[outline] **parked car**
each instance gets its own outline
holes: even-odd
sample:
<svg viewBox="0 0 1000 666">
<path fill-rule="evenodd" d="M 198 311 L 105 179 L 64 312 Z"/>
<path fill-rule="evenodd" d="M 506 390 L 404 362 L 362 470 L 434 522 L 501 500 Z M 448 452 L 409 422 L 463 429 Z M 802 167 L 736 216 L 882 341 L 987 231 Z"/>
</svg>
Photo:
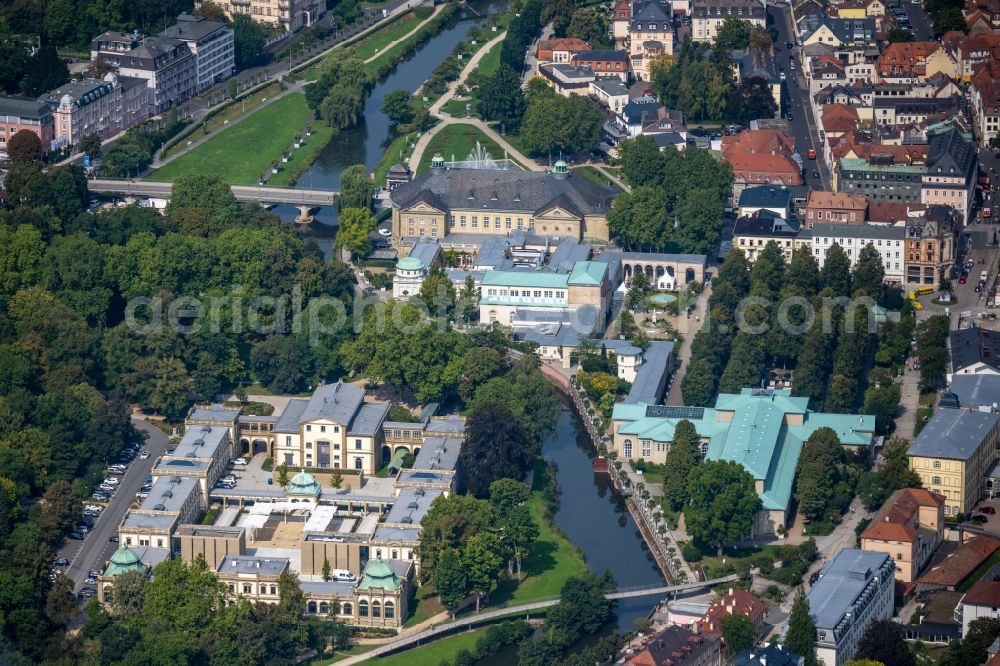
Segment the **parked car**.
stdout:
<svg viewBox="0 0 1000 666">
<path fill-rule="evenodd" d="M 85 579 L 85 584 L 94 585 L 96 585 L 97 581 L 97 577 L 89 577 Z"/>
<path fill-rule="evenodd" d="M 234 466 L 235 465 L 240 465 L 245 466 L 249 463 L 247 459 L 243 457 L 239 457 L 233 461 Z"/>
<path fill-rule="evenodd" d="M 984 523 L 988 522 L 988 520 L 987 516 L 981 515 L 976 515 L 971 517 L 971 520 L 981 524 Z"/>
<path fill-rule="evenodd" d="M 57 566 L 68 566 L 70 562 L 67 558 L 59 558 L 55 560 L 54 560 L 53 564 Z"/>
<path fill-rule="evenodd" d="M 116 535 L 113 536 L 109 538 L 109 543 L 119 543 L 119 537 Z"/>
<path fill-rule="evenodd" d="M 967 281 L 967 273 L 962 273 L 959 277 L 958 281 L 960 285 L 961 284 L 965 284 Z"/>
<path fill-rule="evenodd" d="M 150 458 L 151 453 L 147 450 L 143 450 L 140 456 L 141 459 L 144 460 Z"/>
<path fill-rule="evenodd" d="M 387 228 L 382 228 L 378 229 L 378 231 L 379 236 L 387 237 L 391 237 L 391 230 Z"/>
<path fill-rule="evenodd" d="M 981 513 L 989 515 L 996 515 L 996 511 L 993 507 L 987 506 L 979 508 L 979 512 Z"/>
<path fill-rule="evenodd" d="M 79 532 L 75 531 L 69 534 L 69 538 L 71 539 L 78 540 L 83 540 L 85 537 L 85 535 Z"/>
<path fill-rule="evenodd" d="M 92 597 L 96 595 L 96 590 L 93 588 L 85 588 L 80 591 L 79 595 L 83 598 L 88 598 Z"/>
</svg>

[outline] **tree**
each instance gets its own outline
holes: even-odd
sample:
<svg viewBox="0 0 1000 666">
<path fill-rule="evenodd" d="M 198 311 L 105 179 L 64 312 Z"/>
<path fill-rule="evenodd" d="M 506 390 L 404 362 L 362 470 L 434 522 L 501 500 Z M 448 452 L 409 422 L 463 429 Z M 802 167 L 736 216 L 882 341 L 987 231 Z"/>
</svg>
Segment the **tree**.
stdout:
<svg viewBox="0 0 1000 666">
<path fill-rule="evenodd" d="M 663 485 L 664 497 L 669 502 L 671 510 L 678 511 L 682 509 L 688 498 L 688 482 L 691 471 L 700 463 L 700 438 L 692 422 L 686 419 L 682 419 L 676 424 L 673 440 L 666 456 Z"/>
<path fill-rule="evenodd" d="M 419 298 L 426 306 L 432 316 L 445 316 L 454 309 L 456 300 L 454 285 L 449 277 L 439 267 L 435 266 L 424 280 L 419 291 Z"/>
<path fill-rule="evenodd" d="M 375 228 L 377 223 L 375 218 L 367 208 L 345 208 L 340 211 L 338 218 L 339 225 L 336 237 L 336 246 L 345 249 L 355 256 L 360 257 L 366 255 L 371 249 L 371 240 L 369 235 Z"/>
<path fill-rule="evenodd" d="M 761 336 L 747 331 L 740 331 L 734 340 L 731 355 L 719 382 L 719 393 L 739 393 L 743 388 L 754 387 L 758 386 L 765 369 L 765 356 Z"/>
<path fill-rule="evenodd" d="M 499 479 L 490 485 L 490 503 L 496 508 L 502 539 L 508 542 L 516 564 L 518 581 L 522 579 L 522 557 L 539 534 L 537 526 L 525 504 L 530 495 L 530 491 L 526 485 L 513 479 Z"/>
<path fill-rule="evenodd" d="M 716 370 L 711 361 L 702 357 L 692 358 L 692 359 L 683 378 L 681 387 L 685 404 L 690 405 L 707 407 L 713 404 L 717 393 Z"/>
<path fill-rule="evenodd" d="M 466 422 L 465 442 L 459 454 L 459 462 L 462 467 L 465 488 L 476 497 L 487 497 L 491 483 L 502 478 L 522 478 L 531 462 L 533 449 L 526 430 L 506 405 L 498 402 L 477 402 L 470 412 Z"/>
<path fill-rule="evenodd" d="M 278 468 L 278 475 L 277 482 L 279 486 L 283 488 L 287 487 L 290 482 L 289 472 L 286 464 L 281 464 Z"/>
<path fill-rule="evenodd" d="M 551 637 L 559 646 L 568 647 L 584 636 L 596 633 L 614 615 L 615 601 L 607 600 L 603 595 L 615 584 L 609 574 L 604 577 L 599 577 L 592 573 L 579 577 L 570 577 L 560 590 L 560 603 L 551 609 L 547 616 L 544 633 Z"/>
<path fill-rule="evenodd" d="M 840 469 L 843 462 L 843 450 L 836 434 L 832 429 L 824 427 L 813 432 L 804 445 L 799 458 L 796 474 L 796 498 L 799 504 L 799 511 L 809 520 L 823 519 L 836 491 L 836 485 L 841 476 Z"/>
<path fill-rule="evenodd" d="M 915 38 L 912 32 L 906 29 L 894 25 L 887 33 L 887 38 L 889 43 L 901 43 L 912 42 Z"/>
<path fill-rule="evenodd" d="M 555 35 L 561 37 L 566 36 L 566 32 L 571 22 L 573 13 L 575 9 L 573 0 L 554 0 L 545 3 L 541 11 L 541 22 L 543 26 L 551 23 Z"/>
<path fill-rule="evenodd" d="M 589 97 L 572 94 L 569 98 L 559 95 L 531 98 L 526 111 L 521 131 L 522 137 L 526 145 L 530 150 L 541 153 L 547 153 L 550 161 L 554 152 L 579 153 L 588 152 L 597 147 L 601 140 L 603 130 L 604 116 L 599 106 Z"/>
<path fill-rule="evenodd" d="M 730 88 L 726 109 L 726 118 L 728 122 L 744 125 L 749 125 L 750 121 L 765 118 L 773 118 L 777 109 L 770 83 L 762 77 L 751 77 L 743 80 L 739 85 Z"/>
<path fill-rule="evenodd" d="M 190 173 L 178 177 L 173 183 L 171 190 L 171 198 L 164 212 L 173 219 L 186 218 L 188 231 L 197 231 L 204 235 L 226 229 L 236 220 L 239 213 L 239 205 L 231 188 L 220 174 L 206 175 Z"/>
<path fill-rule="evenodd" d="M 231 26 L 233 30 L 235 69 L 239 71 L 245 69 L 262 54 L 265 46 L 266 34 L 264 27 L 252 19 L 249 14 L 233 13 Z"/>
<path fill-rule="evenodd" d="M 373 205 L 373 198 L 375 191 L 375 186 L 363 164 L 349 166 L 341 173 L 340 192 L 335 201 L 338 212 L 348 208 L 361 208 L 371 210 Z"/>
<path fill-rule="evenodd" d="M 880 662 L 887 666 L 915 666 L 916 662 L 915 655 L 910 650 L 906 642 L 900 625 L 889 620 L 876 620 L 868 624 L 858 646 L 857 654 L 859 658 L 869 659 Z"/>
<path fill-rule="evenodd" d="M 122 622 L 128 622 L 142 611 L 145 599 L 148 582 L 147 576 L 142 571 L 129 571 L 116 576 L 112 588 L 112 594 L 111 613 Z"/>
<path fill-rule="evenodd" d="M 495 535 L 485 530 L 470 537 L 462 553 L 462 564 L 466 572 L 468 585 L 476 595 L 476 612 L 480 610 L 480 601 L 496 589 L 499 579 L 499 568 L 503 561 L 499 554 L 500 550 L 500 545 Z"/>
<path fill-rule="evenodd" d="M 909 466 L 907 451 L 909 444 L 907 440 L 895 437 L 888 440 L 883 451 L 878 469 L 866 472 L 859 479 L 857 491 L 860 498 L 868 510 L 875 510 L 885 502 L 893 492 L 902 488 L 909 487 L 920 488 L 921 484 L 920 478 Z"/>
<path fill-rule="evenodd" d="M 885 271 L 881 255 L 872 243 L 867 243 L 858 254 L 858 260 L 853 271 L 852 282 L 854 291 L 862 290 L 873 299 L 881 301 Z"/>
<path fill-rule="evenodd" d="M 385 94 L 381 110 L 390 120 L 395 125 L 410 122 L 414 116 L 414 112 L 411 100 L 411 94 L 407 89 L 400 88 L 391 91 Z"/>
<path fill-rule="evenodd" d="M 665 158 L 652 136 L 646 135 L 641 135 L 619 144 L 619 160 L 622 165 L 625 178 L 633 187 L 639 187 L 645 185 L 657 185 L 662 182 L 664 176 Z"/>
<path fill-rule="evenodd" d="M 732 50 L 742 50 L 748 47 L 753 26 L 749 21 L 739 19 L 732 16 L 726 16 L 717 30 L 716 47 Z"/>
<path fill-rule="evenodd" d="M 607 216 L 610 233 L 626 247 L 651 251 L 663 249 L 668 241 L 671 228 L 667 213 L 667 204 L 662 188 L 644 185 L 615 197 Z"/>
<path fill-rule="evenodd" d="M 788 284 L 797 288 L 800 294 L 807 298 L 811 298 L 819 290 L 819 269 L 817 261 L 810 251 L 804 249 L 794 252 L 786 271 L 786 279 Z"/>
<path fill-rule="evenodd" d="M 785 647 L 804 658 L 804 666 L 818 666 L 818 661 L 815 649 L 815 640 L 816 632 L 815 625 L 810 614 L 809 603 L 800 587 L 796 595 L 789 616 L 788 627 L 785 637 Z"/>
<path fill-rule="evenodd" d="M 37 50 L 33 56 L 28 60 L 23 77 L 20 81 L 20 87 L 22 94 L 31 97 L 37 97 L 66 83 L 70 80 L 69 71 L 65 62 L 60 58 L 54 45 L 48 44 Z"/>
<path fill-rule="evenodd" d="M 901 398 L 901 389 L 899 384 L 891 383 L 886 386 L 870 386 L 865 392 L 863 406 L 861 412 L 865 414 L 870 414 L 876 416 L 876 433 L 883 435 L 889 434 L 893 429 L 895 424 L 894 420 Z"/>
<path fill-rule="evenodd" d="M 674 240 L 680 252 L 710 254 L 714 252 L 719 242 L 724 210 L 723 202 L 708 188 L 698 187 L 691 189 L 682 196 L 673 215 L 677 225 L 674 236 Z"/>
<path fill-rule="evenodd" d="M 37 134 L 31 130 L 21 129 L 9 139 L 7 146 L 7 152 L 10 159 L 13 164 L 28 163 L 36 161 L 40 159 L 42 152 L 42 144 Z"/>
<path fill-rule="evenodd" d="M 961 9 L 954 7 L 950 7 L 938 13 L 933 20 L 933 30 L 935 34 L 943 34 L 952 31 L 964 31 L 966 27 L 964 18 Z"/>
<path fill-rule="evenodd" d="M 465 402 L 469 403 L 474 399 L 476 389 L 490 379 L 499 375 L 503 368 L 500 352 L 496 349 L 489 347 L 472 347 L 465 352 L 462 361 L 462 374 L 459 386 L 459 394 Z"/>
<path fill-rule="evenodd" d="M 742 651 L 751 649 L 756 641 L 757 630 L 747 617 L 741 614 L 730 614 L 722 619 L 721 624 L 722 633 L 728 650 L 730 654 L 738 654 Z"/>
<path fill-rule="evenodd" d="M 227 89 L 227 93 L 230 99 L 231 100 L 235 100 L 237 96 L 239 91 L 238 86 L 238 81 L 235 76 L 229 79 Z"/>
<path fill-rule="evenodd" d="M 332 577 L 331 567 L 328 559 L 324 557 L 321 573 L 322 580 L 325 582 L 329 582 Z"/>
<path fill-rule="evenodd" d="M 335 469 L 330 478 L 330 483 L 331 487 L 338 491 L 341 489 L 343 482 L 343 476 L 339 469 Z"/>
<path fill-rule="evenodd" d="M 526 108 L 526 101 L 521 85 L 521 75 L 505 64 L 501 64 L 497 70 L 480 84 L 478 91 L 477 111 L 487 121 L 500 121 L 505 131 L 515 131 L 520 127 Z"/>
<path fill-rule="evenodd" d="M 607 20 L 602 14 L 591 8 L 579 8 L 574 11 L 567 30 L 567 36 L 582 39 L 595 48 L 608 48 L 612 46 L 609 36 L 609 28 Z"/>
<path fill-rule="evenodd" d="M 93 159 L 97 158 L 101 156 L 102 144 L 100 137 L 96 133 L 91 133 L 86 135 L 82 138 L 79 146 L 79 150 Z"/>
<path fill-rule="evenodd" d="M 970 622 L 968 631 L 961 641 L 952 641 L 947 651 L 938 662 L 941 666 L 961 666 L 965 664 L 982 664 L 989 658 L 987 649 L 1000 634 L 1000 619 L 989 617 L 981 617 Z"/>
<path fill-rule="evenodd" d="M 63 576 L 56 579 L 50 588 L 46 597 L 45 614 L 51 622 L 57 625 L 65 625 L 77 615 L 78 609 L 73 591 L 73 581 L 67 576 Z"/>
<path fill-rule="evenodd" d="M 701 543 L 718 545 L 722 542 L 740 539 L 750 533 L 755 513 L 761 507 L 761 501 L 756 491 L 753 477 L 738 462 L 720 461 L 706 461 L 690 470 L 688 482 L 689 504 L 684 508 L 685 522 L 692 537 Z"/>
<path fill-rule="evenodd" d="M 842 248 L 838 243 L 834 243 L 827 251 L 822 270 L 822 281 L 825 287 L 831 290 L 835 296 L 850 296 L 851 292 L 850 271 L 851 262 Z"/>
</svg>

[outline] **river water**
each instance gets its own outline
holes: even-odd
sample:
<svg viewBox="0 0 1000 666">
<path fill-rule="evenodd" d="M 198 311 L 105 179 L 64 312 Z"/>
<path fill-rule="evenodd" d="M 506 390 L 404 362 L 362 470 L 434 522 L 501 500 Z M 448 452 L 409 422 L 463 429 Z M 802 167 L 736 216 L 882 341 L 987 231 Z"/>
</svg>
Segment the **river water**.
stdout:
<svg viewBox="0 0 1000 666">
<path fill-rule="evenodd" d="M 553 520 L 572 543 L 582 550 L 591 569 L 599 574 L 611 570 L 619 587 L 664 584 L 664 579 L 641 538 L 634 520 L 628 512 L 622 499 L 611 490 L 604 475 L 594 475 L 592 467 L 593 453 L 581 424 L 572 408 L 563 405 L 559 414 L 556 432 L 542 444 L 543 457 L 555 468 L 556 479 L 560 492 L 560 506 Z M 634 629 L 633 620 L 648 615 L 660 597 L 642 597 L 618 601 L 618 626 L 622 631 Z"/>
<path fill-rule="evenodd" d="M 393 138 L 390 122 L 381 109 L 385 94 L 399 88 L 414 92 L 451 53 L 455 46 L 464 40 L 470 27 L 483 24 L 487 16 L 504 10 L 507 3 L 500 0 L 470 0 L 453 21 L 444 29 L 428 41 L 410 58 L 400 63 L 388 77 L 374 86 L 369 95 L 361 122 L 356 127 L 343 131 L 331 140 L 312 165 L 298 181 L 296 187 L 307 189 L 339 189 L 340 177 L 344 169 L 355 164 L 364 164 L 369 172 L 373 171 Z M 336 211 L 331 207 L 325 206 L 314 211 L 314 222 L 303 226 L 303 234 L 316 241 L 329 259 L 333 237 L 336 232 Z M 273 210 L 284 220 L 293 221 L 299 210 L 290 205 L 278 205 Z"/>
</svg>

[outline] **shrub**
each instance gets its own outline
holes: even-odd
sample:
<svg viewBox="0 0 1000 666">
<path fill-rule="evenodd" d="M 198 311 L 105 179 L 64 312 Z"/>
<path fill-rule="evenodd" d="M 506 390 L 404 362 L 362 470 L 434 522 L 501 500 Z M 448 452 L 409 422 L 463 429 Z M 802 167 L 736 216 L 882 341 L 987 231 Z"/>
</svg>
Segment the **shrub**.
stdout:
<svg viewBox="0 0 1000 666">
<path fill-rule="evenodd" d="M 702 561 L 702 554 L 699 548 L 697 548 L 692 542 L 687 542 L 681 548 L 681 555 L 687 562 L 692 563 Z"/>
</svg>

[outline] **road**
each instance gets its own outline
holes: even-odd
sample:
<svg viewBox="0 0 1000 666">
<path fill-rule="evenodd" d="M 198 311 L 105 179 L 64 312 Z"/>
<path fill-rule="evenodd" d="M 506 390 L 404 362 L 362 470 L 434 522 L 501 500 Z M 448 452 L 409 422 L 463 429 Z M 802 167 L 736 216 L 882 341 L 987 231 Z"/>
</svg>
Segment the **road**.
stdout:
<svg viewBox="0 0 1000 666">
<path fill-rule="evenodd" d="M 920 41 L 933 40 L 933 35 L 931 27 L 926 15 L 922 10 L 922 6 L 919 2 L 915 4 L 908 1 L 904 1 L 902 6 L 910 23 L 911 30 L 916 40 Z"/>
<path fill-rule="evenodd" d="M 786 44 L 795 41 L 790 8 L 771 5 L 767 7 L 768 15 L 778 34 L 775 57 L 777 64 L 786 74 L 786 81 L 782 84 L 784 100 L 788 100 L 788 108 L 791 112 L 792 119 L 789 123 L 792 133 L 795 138 L 797 151 L 803 158 L 805 184 L 816 190 L 830 190 L 832 182 L 827 168 L 822 159 L 807 160 L 806 156 L 809 149 L 815 150 L 817 155 L 823 154 L 821 141 L 818 134 L 815 121 L 810 111 L 811 107 L 808 97 L 808 86 L 803 75 L 801 64 L 801 50 L 796 46 L 790 51 L 786 48 Z M 792 72 L 790 60 L 795 57 L 796 69 Z M 819 179 L 813 176 L 814 169 L 819 172 Z"/>
<path fill-rule="evenodd" d="M 114 495 L 83 541 L 69 540 L 57 556 L 70 559 L 70 565 L 64 568 L 64 573 L 73 580 L 75 592 L 84 588 L 83 582 L 90 570 L 102 570 L 117 546 L 108 540 L 115 535 L 123 517 L 132 504 L 138 491 L 145 482 L 155 462 L 167 448 L 168 438 L 162 431 L 142 420 L 133 419 L 133 425 L 146 436 L 146 441 L 142 448 L 151 452 L 150 458 L 143 460 L 138 457 L 130 464 L 127 473 L 122 476 L 119 489 Z"/>
<path fill-rule="evenodd" d="M 243 186 L 235 185 L 231 188 L 237 200 L 314 206 L 330 204 L 337 191 L 329 190 L 315 190 L 258 186 Z M 88 181 L 89 190 L 96 193 L 113 194 L 170 199 L 172 183 L 164 182 L 115 180 L 107 179 L 96 179 Z"/>
</svg>

